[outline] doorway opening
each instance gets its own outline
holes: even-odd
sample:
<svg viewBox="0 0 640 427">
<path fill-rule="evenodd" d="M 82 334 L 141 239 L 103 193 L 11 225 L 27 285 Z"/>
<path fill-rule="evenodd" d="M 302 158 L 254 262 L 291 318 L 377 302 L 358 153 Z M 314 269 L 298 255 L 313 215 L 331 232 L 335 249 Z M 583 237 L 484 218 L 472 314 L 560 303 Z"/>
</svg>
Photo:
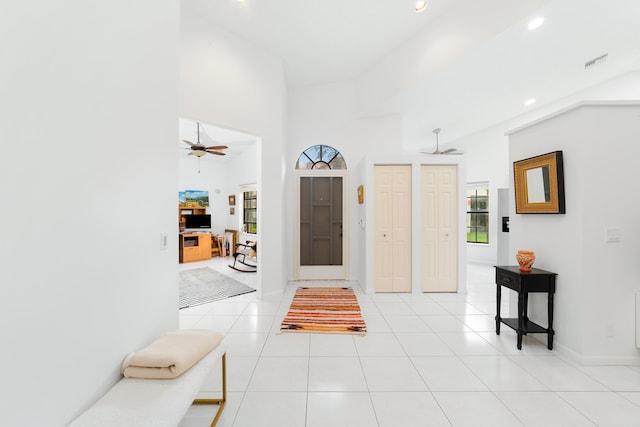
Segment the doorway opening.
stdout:
<svg viewBox="0 0 640 427">
<path fill-rule="evenodd" d="M 255 274 L 236 274 L 228 265 L 233 263 L 234 243 L 255 240 L 260 245 L 260 227 L 250 230 L 251 235 L 245 234 L 243 228 L 245 223 L 241 207 L 243 186 L 253 182 L 253 187 L 259 196 L 262 177 L 261 173 L 262 169 L 259 163 L 260 138 L 254 135 L 200 121 L 198 127 L 195 119 L 179 118 L 178 163 L 178 190 L 202 190 L 208 193 L 208 205 L 205 213 L 211 216 L 210 234 L 219 236 L 221 242 L 219 251 L 212 251 L 212 257 L 206 260 L 191 264 L 180 264 L 180 269 L 203 267 L 204 262 L 207 266 L 257 289 L 259 295 L 262 291 L 262 276 L 260 270 Z M 206 153 L 201 156 L 190 154 L 190 146 L 182 140 L 194 142 L 199 139 L 204 146 L 225 146 L 224 155 Z M 254 223 L 259 222 L 260 210 L 259 206 L 253 213 L 255 217 Z M 218 252 L 223 256 L 216 256 L 213 252 Z"/>
</svg>

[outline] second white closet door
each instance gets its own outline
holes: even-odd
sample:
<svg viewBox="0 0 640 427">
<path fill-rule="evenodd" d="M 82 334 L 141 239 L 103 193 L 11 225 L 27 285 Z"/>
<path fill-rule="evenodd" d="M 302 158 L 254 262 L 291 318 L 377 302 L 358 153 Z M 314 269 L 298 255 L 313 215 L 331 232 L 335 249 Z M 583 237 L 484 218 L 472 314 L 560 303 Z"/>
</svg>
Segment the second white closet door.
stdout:
<svg viewBox="0 0 640 427">
<path fill-rule="evenodd" d="M 422 244 L 421 257 L 421 288 L 423 292 L 457 292 L 457 170 L 457 166 L 448 165 L 428 166 L 421 166 L 421 218 L 422 222 L 421 239 Z"/>
<path fill-rule="evenodd" d="M 411 292 L 411 167 L 407 165 L 391 166 L 375 166 L 375 274 L 374 287 L 377 292 Z"/>
</svg>

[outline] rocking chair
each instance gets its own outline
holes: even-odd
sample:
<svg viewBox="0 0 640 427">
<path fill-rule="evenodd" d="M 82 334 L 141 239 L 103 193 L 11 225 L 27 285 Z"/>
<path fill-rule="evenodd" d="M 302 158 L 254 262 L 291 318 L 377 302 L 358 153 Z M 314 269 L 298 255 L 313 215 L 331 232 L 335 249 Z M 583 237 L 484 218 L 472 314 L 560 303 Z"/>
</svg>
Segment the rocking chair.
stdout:
<svg viewBox="0 0 640 427">
<path fill-rule="evenodd" d="M 233 264 L 230 264 L 229 267 L 240 272 L 257 272 L 257 242 L 246 241 L 246 244 L 236 243 L 234 254 L 233 253 L 234 260 Z"/>
</svg>

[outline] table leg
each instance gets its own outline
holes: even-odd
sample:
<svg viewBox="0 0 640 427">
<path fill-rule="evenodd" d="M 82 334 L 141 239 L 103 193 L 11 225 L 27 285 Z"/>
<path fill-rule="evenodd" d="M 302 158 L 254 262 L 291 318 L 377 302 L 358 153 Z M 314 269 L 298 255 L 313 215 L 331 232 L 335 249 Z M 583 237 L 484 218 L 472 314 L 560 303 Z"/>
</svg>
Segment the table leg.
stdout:
<svg viewBox="0 0 640 427">
<path fill-rule="evenodd" d="M 501 285 L 497 283 L 496 300 L 496 313 L 497 313 L 495 317 L 496 325 L 496 334 L 499 335 L 500 333 L 501 313 Z"/>
<path fill-rule="evenodd" d="M 554 299 L 554 295 L 551 291 L 548 294 L 548 328 L 547 332 L 548 336 L 548 349 L 551 350 L 553 349 L 553 338 L 554 334 L 553 325 L 553 315 Z"/>
<path fill-rule="evenodd" d="M 525 297 L 523 296 L 527 293 L 518 292 L 518 319 L 517 340 L 517 347 L 520 351 L 522 347 L 523 323 L 523 316 L 525 312 L 525 305 L 524 307 Z"/>
</svg>

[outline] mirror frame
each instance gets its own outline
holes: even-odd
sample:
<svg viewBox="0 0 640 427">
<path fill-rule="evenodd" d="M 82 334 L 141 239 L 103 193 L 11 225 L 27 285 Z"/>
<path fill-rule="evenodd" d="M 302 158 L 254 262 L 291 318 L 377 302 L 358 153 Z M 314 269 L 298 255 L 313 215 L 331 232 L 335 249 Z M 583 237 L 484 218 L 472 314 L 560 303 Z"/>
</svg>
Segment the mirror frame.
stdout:
<svg viewBox="0 0 640 427">
<path fill-rule="evenodd" d="M 556 151 L 550 153 L 514 162 L 514 184 L 516 208 L 516 214 L 526 214 L 530 213 L 539 214 L 565 214 L 565 199 L 563 169 L 563 160 L 562 151 Z M 549 181 L 550 201 L 533 203 L 528 201 L 527 171 L 531 169 L 540 168 L 545 166 L 549 168 Z"/>
</svg>

